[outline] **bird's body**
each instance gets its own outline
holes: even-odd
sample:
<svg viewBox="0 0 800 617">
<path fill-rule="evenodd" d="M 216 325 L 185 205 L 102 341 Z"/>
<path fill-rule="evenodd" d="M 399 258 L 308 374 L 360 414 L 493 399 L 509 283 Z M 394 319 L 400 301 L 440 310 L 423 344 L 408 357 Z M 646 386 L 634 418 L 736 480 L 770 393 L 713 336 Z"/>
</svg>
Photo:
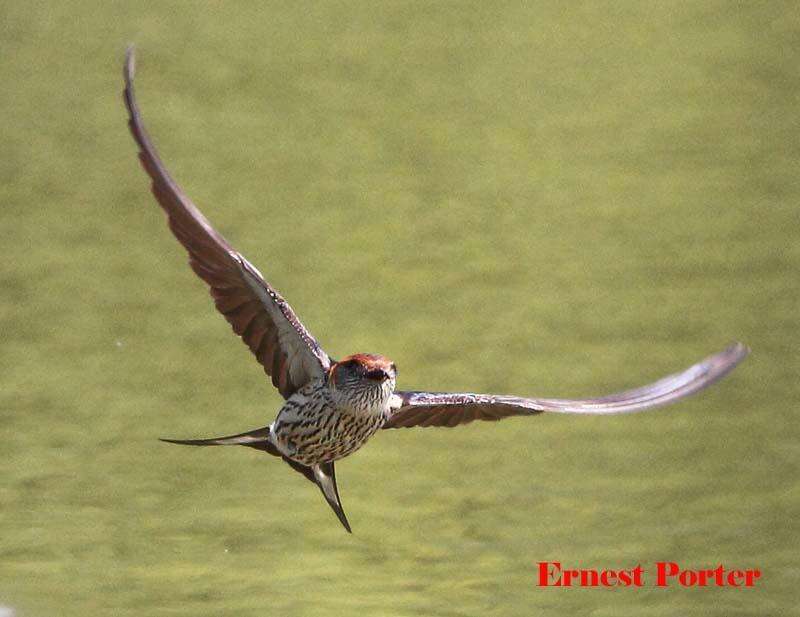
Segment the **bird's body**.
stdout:
<svg viewBox="0 0 800 617">
<path fill-rule="evenodd" d="M 383 425 L 389 415 L 390 405 L 395 383 L 395 371 L 391 362 L 379 356 L 359 354 L 356 361 L 346 359 L 338 363 L 333 373 L 312 381 L 294 394 L 287 400 L 270 426 L 271 440 L 282 454 L 294 461 L 307 466 L 324 463 L 331 463 L 355 452 Z M 351 390 L 336 387 L 338 374 L 351 361 L 365 367 L 364 357 L 377 359 L 388 368 L 384 377 L 373 380 L 375 384 L 367 388 Z"/>
<path fill-rule="evenodd" d="M 336 361 L 328 356 L 282 297 L 247 260 L 219 234 L 169 175 L 144 127 L 133 92 L 134 54 L 129 48 L 124 69 L 125 87 L 123 95 L 129 114 L 129 126 L 139 149 L 139 159 L 152 181 L 152 192 L 167 215 L 170 229 L 189 254 L 189 264 L 208 286 L 217 308 L 254 355 L 286 401 L 270 425 L 243 433 L 210 439 L 166 440 L 175 443 L 198 446 L 238 445 L 256 449 L 283 459 L 287 464 L 317 485 L 345 528 L 350 531 L 337 491 L 334 463 L 360 449 L 378 429 L 420 426 L 455 426 L 476 420 L 493 421 L 512 416 L 529 416 L 547 412 L 586 414 L 613 414 L 640 411 L 668 404 L 701 390 L 725 375 L 748 353 L 746 347 L 737 343 L 678 373 L 642 387 L 602 397 L 586 399 L 529 398 L 503 395 L 396 390 L 397 367 L 383 355 L 355 354 Z"/>
</svg>

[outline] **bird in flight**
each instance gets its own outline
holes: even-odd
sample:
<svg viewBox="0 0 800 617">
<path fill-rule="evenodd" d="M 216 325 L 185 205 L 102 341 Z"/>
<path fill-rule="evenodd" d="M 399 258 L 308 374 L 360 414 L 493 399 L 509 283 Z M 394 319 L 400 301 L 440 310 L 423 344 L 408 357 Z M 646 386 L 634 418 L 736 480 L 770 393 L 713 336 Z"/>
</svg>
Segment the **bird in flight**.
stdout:
<svg viewBox="0 0 800 617">
<path fill-rule="evenodd" d="M 325 352 L 280 294 L 264 279 L 260 272 L 221 236 L 169 175 L 146 131 L 133 93 L 134 53 L 132 46 L 127 52 L 124 67 L 124 99 L 129 115 L 129 127 L 139 148 L 139 158 L 151 181 L 153 195 L 166 213 L 170 229 L 188 253 L 190 267 L 208 286 L 217 308 L 254 355 L 285 400 L 274 421 L 266 427 L 224 437 L 191 440 L 163 439 L 171 443 L 198 446 L 238 445 L 256 449 L 280 458 L 316 485 L 346 530 L 352 532 L 339 500 L 334 463 L 358 450 L 379 429 L 438 426 L 452 427 L 478 420 L 495 421 L 512 416 L 530 416 L 545 412 L 584 414 L 613 414 L 635 412 L 673 403 L 710 385 L 732 370 L 747 354 L 747 348 L 738 342 L 679 373 L 642 387 L 593 399 L 526 398 L 504 395 L 396 390 L 397 369 L 393 361 L 379 354 L 358 353 L 335 360 Z"/>
</svg>

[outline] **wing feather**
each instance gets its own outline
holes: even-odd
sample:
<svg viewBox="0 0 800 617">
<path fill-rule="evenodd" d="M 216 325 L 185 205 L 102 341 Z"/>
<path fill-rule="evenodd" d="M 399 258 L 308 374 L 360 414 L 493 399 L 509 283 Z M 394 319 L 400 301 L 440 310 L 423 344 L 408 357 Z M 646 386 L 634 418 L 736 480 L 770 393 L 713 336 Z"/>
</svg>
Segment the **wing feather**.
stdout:
<svg viewBox="0 0 800 617">
<path fill-rule="evenodd" d="M 303 325 L 287 302 L 264 279 L 259 272 L 220 235 L 174 181 L 162 163 L 146 131 L 136 103 L 133 86 L 134 68 L 134 48 L 128 48 L 124 70 L 125 88 L 123 94 L 129 114 L 129 127 L 140 149 L 139 159 L 152 181 L 151 190 L 167 216 L 170 229 L 189 254 L 190 265 L 195 273 L 207 283 L 217 308 L 253 353 L 282 395 L 287 398 L 298 389 L 313 379 L 322 375 L 331 365 L 330 359 Z"/>
<path fill-rule="evenodd" d="M 476 420 L 493 421 L 516 415 L 533 415 L 544 412 L 588 414 L 609 414 L 630 413 L 667 405 L 699 391 L 720 379 L 734 368 L 748 353 L 748 349 L 739 342 L 719 353 L 711 356 L 681 372 L 669 376 L 645 386 L 597 398 L 587 399 L 528 398 L 499 395 L 464 393 L 436 393 L 417 391 L 409 392 L 397 391 L 400 403 L 388 417 L 383 428 L 442 426 L 451 427 Z"/>
</svg>

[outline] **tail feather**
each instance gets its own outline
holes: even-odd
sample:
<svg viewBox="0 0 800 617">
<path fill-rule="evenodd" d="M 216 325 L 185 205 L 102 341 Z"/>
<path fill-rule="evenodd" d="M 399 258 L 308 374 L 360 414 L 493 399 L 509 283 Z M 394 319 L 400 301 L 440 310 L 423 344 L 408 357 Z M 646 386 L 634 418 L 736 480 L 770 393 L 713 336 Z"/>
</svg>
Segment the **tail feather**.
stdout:
<svg viewBox="0 0 800 617">
<path fill-rule="evenodd" d="M 185 440 L 161 438 L 161 441 L 174 444 L 196 446 L 215 446 L 238 445 L 254 448 L 282 458 L 295 470 L 317 485 L 328 503 L 348 533 L 353 533 L 342 507 L 336 482 L 335 471 L 333 462 L 318 464 L 310 467 L 292 460 L 280 452 L 271 440 L 270 426 L 239 434 L 214 438 Z"/>
<path fill-rule="evenodd" d="M 210 446 L 239 445 L 253 448 L 264 451 L 275 456 L 281 456 L 281 454 L 271 441 L 270 436 L 270 427 L 269 426 L 234 435 L 204 439 L 183 440 L 162 438 L 161 441 L 183 445 L 200 446 Z"/>
<path fill-rule="evenodd" d="M 348 533 L 353 533 L 348 522 L 340 501 L 335 474 L 334 463 L 330 462 L 316 465 L 312 468 L 316 482 L 326 500 Z"/>
</svg>

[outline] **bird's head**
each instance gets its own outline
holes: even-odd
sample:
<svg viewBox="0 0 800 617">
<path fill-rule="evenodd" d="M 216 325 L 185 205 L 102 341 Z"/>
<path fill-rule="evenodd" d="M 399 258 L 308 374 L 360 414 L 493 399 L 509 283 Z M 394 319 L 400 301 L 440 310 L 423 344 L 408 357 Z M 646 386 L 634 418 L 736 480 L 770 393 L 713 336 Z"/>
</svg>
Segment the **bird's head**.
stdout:
<svg viewBox="0 0 800 617">
<path fill-rule="evenodd" d="M 349 396 L 360 396 L 373 402 L 377 399 L 389 398 L 394 390 L 397 373 L 396 364 L 384 356 L 372 354 L 355 354 L 346 357 L 332 365 L 328 374 L 328 382 L 332 390 L 341 394 Z"/>
</svg>

